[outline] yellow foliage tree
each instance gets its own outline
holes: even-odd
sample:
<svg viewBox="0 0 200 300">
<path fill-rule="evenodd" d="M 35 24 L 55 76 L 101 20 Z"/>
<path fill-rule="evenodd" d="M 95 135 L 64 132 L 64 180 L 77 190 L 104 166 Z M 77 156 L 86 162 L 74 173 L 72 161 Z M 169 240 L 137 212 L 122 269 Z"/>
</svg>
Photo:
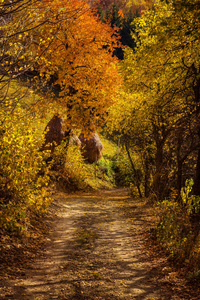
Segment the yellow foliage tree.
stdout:
<svg viewBox="0 0 200 300">
<path fill-rule="evenodd" d="M 180 172 L 184 161 L 191 152 L 198 148 L 199 142 L 197 120 L 199 108 L 200 82 L 199 70 L 200 62 L 198 53 L 200 53 L 199 33 L 200 29 L 199 24 L 199 7 L 196 0 L 178 1 L 169 2 L 159 1 L 155 4 L 154 9 L 146 11 L 135 23 L 137 34 L 135 37 L 137 41 L 137 47 L 135 51 L 128 49 L 125 52 L 125 59 L 120 66 L 124 77 L 125 90 L 127 94 L 134 94 L 137 98 L 137 104 L 132 105 L 130 112 L 127 116 L 129 123 L 133 125 L 132 118 L 140 124 L 148 124 L 149 135 L 153 144 L 154 153 L 153 158 L 155 163 L 153 187 L 158 197 L 162 197 L 164 189 L 162 183 L 166 184 L 170 170 L 168 163 L 173 160 L 170 152 L 177 158 L 177 167 Z M 175 130 L 179 127 L 183 132 L 183 136 L 187 138 L 188 150 L 177 135 L 181 133 Z M 137 133 L 137 126 L 131 128 L 129 138 L 135 129 L 135 136 Z M 172 147 L 171 142 L 176 140 Z M 189 133 L 189 127 L 193 134 Z M 117 112 L 115 117 L 119 118 Z M 136 107 L 140 107 L 139 111 Z"/>
<path fill-rule="evenodd" d="M 46 209 L 51 201 L 47 189 L 48 181 L 49 183 L 48 169 L 43 160 L 42 154 L 38 152 L 39 147 L 41 146 L 42 140 L 38 141 L 38 130 L 34 125 L 33 119 L 29 114 L 28 119 L 23 109 L 18 105 L 14 112 L 10 112 L 10 101 L 6 103 L 8 109 L 7 112 L 0 110 L 0 185 L 0 226 L 11 231 L 20 230 L 26 227 L 26 229 L 29 222 L 29 213 L 44 213 Z"/>
</svg>

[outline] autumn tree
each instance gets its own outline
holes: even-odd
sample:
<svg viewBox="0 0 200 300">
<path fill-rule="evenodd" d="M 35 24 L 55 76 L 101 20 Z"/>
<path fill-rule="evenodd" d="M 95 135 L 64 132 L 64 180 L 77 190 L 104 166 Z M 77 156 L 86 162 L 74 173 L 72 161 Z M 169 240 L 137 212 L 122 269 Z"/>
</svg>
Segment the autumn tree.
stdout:
<svg viewBox="0 0 200 300">
<path fill-rule="evenodd" d="M 116 86 L 120 84 L 121 80 L 117 70 L 118 61 L 112 54 L 117 41 L 117 36 L 112 28 L 108 25 L 101 23 L 90 7 L 87 1 L 76 0 L 64 1 L 54 1 L 20 0 L 13 1 L 1 0 L 0 5 L 0 47 L 0 196 L 0 226 L 11 230 L 22 229 L 29 226 L 29 216 L 33 213 L 43 213 L 50 202 L 47 189 L 49 179 L 48 174 L 48 168 L 43 159 L 43 153 L 38 151 L 42 145 L 42 128 L 40 115 L 47 112 L 51 114 L 60 111 L 63 117 L 67 117 L 70 128 L 73 126 L 83 130 L 95 129 L 103 123 L 109 106 L 113 103 Z M 26 103 L 23 98 L 25 93 L 30 93 L 30 88 L 37 101 L 33 103 L 31 96 Z"/>
<path fill-rule="evenodd" d="M 139 122 L 148 124 L 149 136 L 154 149 L 153 156 L 154 161 L 153 180 L 151 187 L 159 198 L 164 197 L 166 184 L 171 180 L 171 188 L 172 187 L 180 188 L 181 175 L 183 166 L 191 154 L 195 155 L 195 151 L 199 146 L 198 130 L 199 98 L 199 56 L 195 54 L 199 53 L 199 7 L 197 1 L 187 1 L 184 6 L 181 1 L 175 1 L 168 3 L 162 2 L 157 3 L 153 10 L 146 11 L 135 23 L 137 34 L 137 47 L 135 51 L 129 49 L 125 50 L 125 59 L 121 65 L 121 69 L 124 76 L 125 89 L 129 95 L 131 93 L 137 96 L 138 104 L 146 114 L 141 115 L 141 109 L 138 111 L 132 108 L 135 118 Z M 171 166 L 173 165 L 175 169 L 175 175 L 171 179 Z M 128 118 L 132 119 L 133 113 L 129 113 Z M 173 148 L 169 141 L 173 142 Z M 187 138 L 187 143 L 185 144 L 185 138 Z M 176 184 L 173 183 L 175 178 Z M 176 162 L 174 166 L 174 159 Z"/>
<path fill-rule="evenodd" d="M 120 37 L 121 44 L 124 46 L 128 46 L 133 49 L 135 48 L 135 42 L 133 36 L 132 38 L 132 33 L 135 32 L 135 27 L 132 21 L 137 17 L 142 14 L 143 11 L 152 7 L 153 7 L 155 1 L 149 0 L 151 1 L 140 0 L 142 1 L 116 0 L 110 0 L 104 1 L 98 0 L 92 3 L 92 7 L 96 7 L 98 13 L 102 22 L 108 22 L 112 27 L 116 26 Z M 120 59 L 124 59 L 123 47 L 119 46 L 115 48 L 114 54 Z"/>
<path fill-rule="evenodd" d="M 52 107 L 57 104 L 61 105 L 68 113 L 68 118 L 73 125 L 77 127 L 99 126 L 103 121 L 105 117 L 107 109 L 113 102 L 113 96 L 116 86 L 120 84 L 120 77 L 117 71 L 117 60 L 112 54 L 114 48 L 117 42 L 115 32 L 109 25 L 101 23 L 91 10 L 89 5 L 84 1 L 70 0 L 72 1 L 50 1 L 46 1 L 40 6 L 45 19 L 49 18 L 51 22 L 46 23 L 40 31 L 40 37 L 36 51 L 39 58 L 38 63 L 38 67 L 41 76 L 48 80 L 52 75 L 55 79 L 54 84 L 59 86 L 59 97 L 55 98 L 48 93 L 46 97 L 48 104 L 52 103 Z M 45 46 L 49 43 L 48 49 Z"/>
<path fill-rule="evenodd" d="M 0 35 L 0 43 L 1 47 L 0 52 L 0 103 L 2 110 L 7 101 L 12 102 L 11 110 L 13 110 L 19 102 L 23 102 L 24 95 L 27 94 L 28 90 L 25 85 L 17 84 L 18 82 L 26 77 L 30 79 L 37 75 L 38 77 L 37 65 L 39 57 L 33 49 L 37 48 L 40 32 L 40 28 L 46 23 L 50 21 L 49 19 L 45 19 L 40 7 L 42 1 L 34 0 L 25 0 L 7 1 L 5 0 L 0 2 L 0 28 L 1 26 Z M 12 89 L 12 82 L 16 82 L 15 86 L 15 90 Z M 40 81 L 37 81 L 37 87 L 41 86 Z M 46 45 L 47 49 L 50 42 L 49 40 Z"/>
<path fill-rule="evenodd" d="M 129 159 L 130 160 L 133 174 L 137 187 L 139 195 L 144 195 L 148 197 L 150 189 L 150 179 L 153 172 L 153 163 L 152 163 L 154 156 L 155 146 L 152 141 L 152 126 L 151 128 L 148 112 L 146 109 L 138 99 L 141 98 L 141 94 L 137 93 L 120 90 L 117 95 L 117 104 L 113 106 L 109 109 L 109 115 L 107 121 L 107 125 L 108 131 L 116 136 L 120 137 L 121 145 L 124 145 Z M 143 101 L 146 101 L 144 94 L 143 96 Z M 138 169 L 138 165 L 143 167 Z M 137 165 L 133 162 L 137 161 Z"/>
<path fill-rule="evenodd" d="M 132 48 L 136 47 L 135 46 L 135 43 L 133 38 L 132 37 L 131 32 L 134 31 L 134 27 L 132 23 L 136 15 L 136 13 L 131 10 L 127 11 L 128 12 L 124 13 L 124 9 L 126 4 L 119 1 L 117 2 L 115 1 L 105 2 L 98 1 L 95 3 L 98 15 L 100 16 L 101 22 L 105 23 L 109 23 L 113 28 L 117 26 L 117 31 L 120 37 L 120 39 L 121 45 L 119 45 L 115 48 L 114 53 L 119 59 L 123 59 L 124 56 L 123 51 L 123 47 L 121 46 L 128 46 Z"/>
<path fill-rule="evenodd" d="M 25 74 L 31 77 L 35 75 L 40 79 L 37 81 L 38 91 L 42 95 L 43 101 L 41 103 L 45 111 L 45 107 L 55 111 L 59 109 L 68 111 L 68 118 L 73 122 L 74 126 L 78 126 L 83 123 L 87 126 L 95 126 L 100 124 L 103 120 L 105 116 L 107 108 L 113 101 L 111 96 L 114 92 L 115 86 L 119 84 L 120 78 L 117 72 L 117 59 L 111 55 L 117 42 L 116 35 L 109 25 L 102 24 L 92 11 L 87 1 L 82 1 L 72 0 L 70 1 L 17 1 L 10 5 L 3 1 L 4 26 L 2 27 L 1 82 L 12 80 Z M 57 88 L 57 92 L 56 96 L 46 92 L 49 83 L 52 83 Z"/>
</svg>

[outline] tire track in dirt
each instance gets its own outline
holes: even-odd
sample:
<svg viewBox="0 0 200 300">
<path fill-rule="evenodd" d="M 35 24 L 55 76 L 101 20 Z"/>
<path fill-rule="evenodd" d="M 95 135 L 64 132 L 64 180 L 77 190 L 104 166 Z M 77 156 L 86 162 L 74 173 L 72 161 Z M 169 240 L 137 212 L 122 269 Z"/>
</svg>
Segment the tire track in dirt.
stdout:
<svg viewBox="0 0 200 300">
<path fill-rule="evenodd" d="M 157 276 L 151 261 L 143 251 L 144 231 L 144 225 L 151 225 L 150 216 L 140 208 L 143 204 L 130 198 L 127 190 L 104 191 L 90 194 L 68 195 L 60 192 L 55 195 L 54 210 L 58 213 L 49 236 L 49 241 L 45 253 L 45 257 L 38 258 L 24 277 L 13 281 L 13 290 L 2 299 L 33 300 L 67 299 L 71 300 L 80 299 L 91 300 L 102 299 L 146 299 L 166 300 L 171 299 L 191 299 L 178 297 L 172 286 L 157 280 Z M 130 211 L 132 216 L 126 218 Z"/>
</svg>

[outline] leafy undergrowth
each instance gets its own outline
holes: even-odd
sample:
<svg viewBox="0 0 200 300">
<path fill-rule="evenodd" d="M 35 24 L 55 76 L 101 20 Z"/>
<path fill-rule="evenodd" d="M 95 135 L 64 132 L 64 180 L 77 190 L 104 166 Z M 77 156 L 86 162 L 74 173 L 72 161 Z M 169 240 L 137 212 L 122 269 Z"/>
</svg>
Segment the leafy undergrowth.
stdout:
<svg viewBox="0 0 200 300">
<path fill-rule="evenodd" d="M 24 276 L 26 271 L 38 255 L 42 255 L 42 250 L 43 252 L 45 242 L 47 241 L 47 237 L 49 229 L 49 224 L 51 218 L 49 213 L 48 216 L 44 220 L 44 217 L 32 216 L 31 225 L 28 232 L 24 236 L 18 235 L 8 234 L 8 232 L 1 230 L 0 233 L 0 279 L 13 279 L 18 276 Z"/>
<path fill-rule="evenodd" d="M 19 104 L 10 112 L 13 105 L 12 101 L 7 101 L 4 105 L 4 109 L 0 106 L 0 119 L 3 120 L 0 124 L 0 227 L 2 239 L 9 237 L 21 237 L 29 235 L 29 229 L 31 232 L 31 220 L 32 216 L 37 215 L 43 216 L 51 202 L 48 191 L 49 179 L 49 168 L 44 162 L 42 153 L 39 150 L 43 141 L 42 137 L 38 139 L 39 130 L 36 125 L 40 126 L 40 118 L 34 116 L 29 114 L 27 118 L 27 111 Z"/>
<path fill-rule="evenodd" d="M 52 163 L 51 172 L 51 177 L 52 181 L 56 183 L 56 188 L 65 191 L 75 191 L 80 190 L 84 191 L 93 190 L 106 189 L 110 189 L 115 187 L 115 176 L 113 159 L 113 155 L 115 155 L 115 148 L 113 151 L 114 146 L 109 142 L 104 140 L 104 146 L 106 143 L 106 147 L 104 151 L 104 156 L 96 163 L 90 164 L 85 161 L 83 157 L 79 148 L 75 145 L 69 144 L 66 151 L 65 145 L 63 144 L 56 148 L 53 159 Z"/>
<path fill-rule="evenodd" d="M 186 185 L 181 191 L 181 197 L 179 201 L 176 200 L 176 194 L 172 194 L 169 200 L 166 200 L 158 204 L 159 210 L 160 220 L 157 226 L 156 237 L 160 245 L 169 252 L 172 259 L 182 266 L 184 266 L 187 274 L 188 280 L 200 280 L 200 226 L 199 222 L 200 202 L 200 197 L 191 194 L 192 190 L 193 180 L 186 180 Z"/>
<path fill-rule="evenodd" d="M 173 259 L 183 265 L 191 271 L 189 277 L 196 276 L 200 278 L 200 237 L 199 233 L 200 231 L 198 218 L 191 218 L 181 206 L 179 203 L 166 201 L 162 204 L 163 208 L 161 215 L 160 221 L 157 227 L 157 234 L 156 232 L 157 239 L 161 246 L 168 251 Z"/>
<path fill-rule="evenodd" d="M 152 205 L 152 202 L 147 200 L 141 199 L 141 202 L 139 204 L 137 197 L 135 203 L 137 207 L 137 215 L 144 215 L 145 222 L 141 222 L 144 239 L 143 238 L 144 245 L 143 250 L 145 254 L 151 262 L 151 266 L 155 277 L 157 282 L 161 282 L 165 283 L 165 288 L 166 292 L 172 288 L 174 291 L 178 293 L 180 298 L 172 298 L 175 299 L 199 299 L 200 289 L 200 278 L 194 270 L 194 265 L 189 266 L 188 262 L 184 264 L 182 260 L 178 256 L 172 255 L 172 253 L 158 242 L 158 234 L 157 227 L 159 223 L 160 219 L 160 207 Z M 133 210 L 127 209 L 126 205 L 123 205 L 123 211 L 127 219 L 131 219 L 136 217 L 136 214 Z"/>
<path fill-rule="evenodd" d="M 155 272 L 157 275 L 158 279 L 166 280 L 166 289 L 168 286 L 169 290 L 174 285 L 179 292 L 180 296 L 181 297 L 177 299 L 188 299 L 188 295 L 190 295 L 189 299 L 199 299 L 200 289 L 200 279 L 196 276 L 192 276 L 193 273 L 189 267 L 181 263 L 179 259 L 171 255 L 170 252 L 163 248 L 158 243 L 156 236 L 156 231 L 153 229 L 146 234 L 145 245 L 145 250 L 150 258 L 152 263 L 152 267 L 155 267 Z"/>
</svg>

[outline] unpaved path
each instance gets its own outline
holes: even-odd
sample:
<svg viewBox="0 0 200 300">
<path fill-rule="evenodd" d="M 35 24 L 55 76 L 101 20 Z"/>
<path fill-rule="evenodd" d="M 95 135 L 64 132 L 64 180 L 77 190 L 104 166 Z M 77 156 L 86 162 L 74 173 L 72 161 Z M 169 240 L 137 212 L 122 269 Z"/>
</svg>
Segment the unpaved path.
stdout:
<svg viewBox="0 0 200 300">
<path fill-rule="evenodd" d="M 167 299 L 198 299 L 180 289 L 183 283 L 180 279 L 174 280 L 175 275 L 162 257 L 152 258 L 144 246 L 146 235 L 145 227 L 149 229 L 151 223 L 152 211 L 149 210 L 144 201 L 131 199 L 127 190 L 120 190 L 106 191 L 90 194 L 69 195 L 59 192 L 55 196 L 54 209 L 57 213 L 56 221 L 54 221 L 45 252 L 45 256 L 39 257 L 23 277 L 14 280 L 8 289 L 1 295 L 0 299 L 32 300 L 67 299 L 71 300 L 76 299 L 94 300 L 99 299 Z"/>
</svg>

